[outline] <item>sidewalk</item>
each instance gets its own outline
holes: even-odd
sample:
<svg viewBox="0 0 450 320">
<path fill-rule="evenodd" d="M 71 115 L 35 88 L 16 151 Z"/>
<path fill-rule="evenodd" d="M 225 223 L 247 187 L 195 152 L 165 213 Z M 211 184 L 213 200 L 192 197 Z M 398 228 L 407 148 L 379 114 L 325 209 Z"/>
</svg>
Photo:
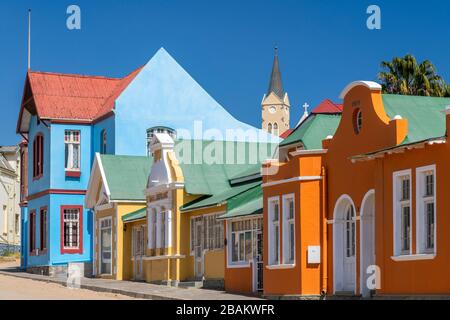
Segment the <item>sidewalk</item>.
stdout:
<svg viewBox="0 0 450 320">
<path fill-rule="evenodd" d="M 81 278 L 81 288 L 98 292 L 105 292 L 124 295 L 136 298 L 156 300 L 258 300 L 260 298 L 226 293 L 222 291 L 209 290 L 203 289 L 184 289 L 145 283 L 125 281 L 121 281 L 100 279 Z M 17 277 L 24 279 L 54 283 L 66 286 L 66 281 L 63 279 L 51 278 L 47 276 L 36 275 L 22 272 L 16 267 L 6 268 L 0 264 L 0 274 L 8 276 Z"/>
</svg>

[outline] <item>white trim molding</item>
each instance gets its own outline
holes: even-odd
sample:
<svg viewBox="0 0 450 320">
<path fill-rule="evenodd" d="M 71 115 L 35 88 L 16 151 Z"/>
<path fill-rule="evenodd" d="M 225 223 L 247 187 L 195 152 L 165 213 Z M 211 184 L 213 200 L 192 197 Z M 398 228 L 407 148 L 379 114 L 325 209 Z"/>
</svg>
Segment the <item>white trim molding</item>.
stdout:
<svg viewBox="0 0 450 320">
<path fill-rule="evenodd" d="M 298 150 L 290 152 L 291 157 L 292 156 L 307 155 L 314 155 L 325 154 L 329 151 L 326 149 L 312 149 L 308 150 Z"/>
<path fill-rule="evenodd" d="M 436 197 L 436 164 L 425 166 L 416 168 L 416 245 L 416 250 L 418 254 L 436 254 L 437 250 L 437 238 L 436 233 L 437 229 L 436 208 L 437 204 Z M 431 249 L 427 249 L 427 213 L 426 211 L 429 204 L 433 204 L 433 242 L 433 246 Z M 432 194 L 427 195 L 427 189 L 426 182 L 427 173 L 432 173 L 433 178 Z"/>
<path fill-rule="evenodd" d="M 414 261 L 427 260 L 431 260 L 435 259 L 436 255 L 437 254 L 412 254 L 410 255 L 396 256 L 392 256 L 391 258 L 392 260 L 397 262 L 408 261 Z"/>
<path fill-rule="evenodd" d="M 322 176 L 299 176 L 293 178 L 281 180 L 273 181 L 262 184 L 262 186 L 263 188 L 283 184 L 294 182 L 303 181 L 310 181 L 321 180 L 322 178 Z"/>
<path fill-rule="evenodd" d="M 267 264 L 266 269 L 271 270 L 277 270 L 292 269 L 296 267 L 296 264 L 281 264 L 279 265 L 268 265 Z"/>
<path fill-rule="evenodd" d="M 280 196 L 269 197 L 267 204 L 268 206 L 268 217 L 267 221 L 268 225 L 268 265 L 272 266 L 281 264 L 281 239 L 280 235 L 281 223 L 281 208 Z M 275 237 L 274 232 L 275 224 L 277 224 L 278 230 L 278 236 L 277 243 L 275 243 Z M 275 209 L 276 204 L 278 207 L 278 218 L 277 223 L 274 219 Z M 278 253 L 276 258 L 275 253 Z M 273 251 L 277 249 L 277 252 Z"/>
<path fill-rule="evenodd" d="M 364 86 L 372 91 L 381 91 L 382 88 L 381 85 L 375 82 L 371 81 L 363 81 L 359 80 L 361 81 L 356 81 L 352 82 L 346 86 L 340 95 L 340 99 L 344 100 L 345 96 L 354 88 L 358 86 Z"/>
<path fill-rule="evenodd" d="M 412 206 L 413 202 L 412 187 L 412 173 L 411 169 L 406 169 L 408 170 L 404 170 L 393 172 L 392 187 L 393 193 L 392 197 L 393 203 L 392 211 L 393 227 L 393 250 L 394 256 L 411 255 L 412 253 Z M 401 217 L 403 213 L 401 209 L 408 205 L 409 205 L 409 215 L 410 213 L 409 221 L 410 225 L 409 236 L 409 241 L 410 241 L 408 253 L 402 252 L 402 248 L 401 237 L 402 232 Z M 402 178 L 409 177 L 409 200 L 402 200 Z"/>
</svg>

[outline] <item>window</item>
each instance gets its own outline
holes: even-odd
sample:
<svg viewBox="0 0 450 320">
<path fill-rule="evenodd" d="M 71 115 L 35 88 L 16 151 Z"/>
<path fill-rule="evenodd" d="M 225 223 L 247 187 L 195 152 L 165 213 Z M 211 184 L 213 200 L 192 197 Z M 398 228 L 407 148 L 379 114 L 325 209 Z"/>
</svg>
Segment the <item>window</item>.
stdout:
<svg viewBox="0 0 450 320">
<path fill-rule="evenodd" d="M 104 128 L 101 132 L 100 137 L 100 153 L 102 154 L 106 154 L 107 152 L 107 133 L 105 129 Z"/>
<path fill-rule="evenodd" d="M 435 253 L 436 231 L 436 210 L 435 206 L 436 202 L 435 187 L 435 165 L 415 169 L 417 182 L 416 195 L 417 202 L 416 207 L 416 215 L 417 247 L 418 253 L 425 254 L 431 254 Z"/>
<path fill-rule="evenodd" d="M 271 265 L 276 265 L 280 264 L 280 218 L 279 199 L 278 197 L 269 199 L 269 229 L 270 227 L 269 234 L 269 260 Z"/>
<path fill-rule="evenodd" d="M 346 257 L 349 258 L 355 257 L 356 251 L 356 224 L 354 220 L 355 214 L 354 209 L 352 205 L 349 205 L 346 211 L 345 224 L 346 247 Z"/>
<path fill-rule="evenodd" d="M 393 212 L 394 218 L 394 255 L 398 256 L 401 255 L 407 255 L 411 254 L 411 242 L 412 240 L 411 233 L 411 172 L 410 170 L 403 171 L 394 173 L 394 208 Z"/>
<path fill-rule="evenodd" d="M 44 139 L 42 134 L 37 134 L 33 142 L 33 177 L 34 179 L 38 179 L 43 176 L 44 155 L 43 156 L 44 150 Z"/>
<path fill-rule="evenodd" d="M 100 260 L 101 258 L 100 265 L 100 270 L 101 274 L 112 274 L 112 221 L 111 217 L 107 217 L 109 218 L 104 218 L 100 220 Z"/>
<path fill-rule="evenodd" d="M 29 249 L 30 253 L 34 254 L 36 249 L 36 212 L 34 211 L 30 211 L 29 222 Z"/>
<path fill-rule="evenodd" d="M 19 235 L 20 233 L 20 216 L 21 215 L 17 214 L 15 216 L 15 231 L 16 235 Z"/>
<path fill-rule="evenodd" d="M 152 209 L 151 212 L 150 219 L 151 229 L 151 233 L 150 240 L 151 238 L 150 244 L 150 248 L 154 249 L 156 248 L 157 230 L 157 214 L 156 209 Z"/>
<path fill-rule="evenodd" d="M 40 250 L 43 251 L 47 249 L 47 208 L 41 208 L 40 211 Z"/>
<path fill-rule="evenodd" d="M 7 206 L 5 205 L 3 205 L 3 209 L 2 213 L 3 219 L 3 234 L 6 235 L 8 234 L 8 213 Z"/>
<path fill-rule="evenodd" d="M 61 248 L 62 253 L 82 253 L 82 207 L 77 206 L 71 207 L 70 205 L 66 207 L 62 207 L 61 228 L 62 239 Z"/>
<path fill-rule="evenodd" d="M 360 133 L 363 125 L 363 117 L 361 109 L 359 109 L 359 108 L 355 110 L 353 114 L 353 124 L 355 133 L 358 134 Z"/>
<path fill-rule="evenodd" d="M 272 133 L 272 125 L 270 122 L 268 125 L 268 133 Z"/>
<path fill-rule="evenodd" d="M 286 264 L 295 264 L 295 208 L 294 195 L 287 195 L 283 197 L 283 262 Z"/>
<path fill-rule="evenodd" d="M 66 170 L 71 171 L 80 171 L 80 131 L 66 130 L 65 133 L 65 166 Z"/>
<path fill-rule="evenodd" d="M 243 263 L 248 262 L 257 257 L 258 254 L 256 245 L 257 241 L 257 236 L 262 230 L 262 219 L 255 219 L 251 220 L 249 219 L 247 220 L 243 220 L 231 222 L 231 254 L 229 254 L 232 263 Z"/>
<path fill-rule="evenodd" d="M 211 215 L 207 216 L 204 216 L 204 221 L 206 224 L 206 241 L 204 242 L 206 245 L 204 249 L 208 250 L 223 249 L 224 244 L 223 221 L 216 219 L 221 215 Z"/>
<path fill-rule="evenodd" d="M 162 249 L 166 248 L 166 213 L 164 208 L 162 208 L 162 211 L 160 217 L 161 221 L 160 226 L 160 248 Z"/>
<path fill-rule="evenodd" d="M 273 125 L 273 134 L 275 135 L 279 135 L 279 130 L 278 125 L 279 124 L 275 123 Z"/>
</svg>

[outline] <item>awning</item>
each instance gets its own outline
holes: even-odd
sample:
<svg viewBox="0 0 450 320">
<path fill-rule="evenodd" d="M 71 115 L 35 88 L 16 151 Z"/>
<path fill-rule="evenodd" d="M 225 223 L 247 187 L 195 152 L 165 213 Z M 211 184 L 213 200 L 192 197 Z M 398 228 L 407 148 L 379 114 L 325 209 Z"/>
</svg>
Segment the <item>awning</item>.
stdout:
<svg viewBox="0 0 450 320">
<path fill-rule="evenodd" d="M 228 212 L 217 219 L 229 219 L 259 214 L 263 214 L 263 194 L 261 185 L 258 185 L 232 198 L 228 202 Z"/>
<path fill-rule="evenodd" d="M 124 223 L 127 223 L 139 220 L 144 219 L 146 218 L 146 214 L 147 212 L 146 208 L 143 208 L 136 211 L 123 216 L 122 219 Z"/>
</svg>

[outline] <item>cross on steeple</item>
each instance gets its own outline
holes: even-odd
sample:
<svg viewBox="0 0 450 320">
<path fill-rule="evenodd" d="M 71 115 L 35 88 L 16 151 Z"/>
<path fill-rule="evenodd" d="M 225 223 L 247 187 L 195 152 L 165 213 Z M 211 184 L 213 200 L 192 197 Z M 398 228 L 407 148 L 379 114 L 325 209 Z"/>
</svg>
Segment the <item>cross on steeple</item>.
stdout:
<svg viewBox="0 0 450 320">
<path fill-rule="evenodd" d="M 308 114 L 308 108 L 311 106 L 309 104 L 305 102 L 305 105 L 304 103 L 303 107 L 305 110 L 305 114 Z"/>
</svg>

